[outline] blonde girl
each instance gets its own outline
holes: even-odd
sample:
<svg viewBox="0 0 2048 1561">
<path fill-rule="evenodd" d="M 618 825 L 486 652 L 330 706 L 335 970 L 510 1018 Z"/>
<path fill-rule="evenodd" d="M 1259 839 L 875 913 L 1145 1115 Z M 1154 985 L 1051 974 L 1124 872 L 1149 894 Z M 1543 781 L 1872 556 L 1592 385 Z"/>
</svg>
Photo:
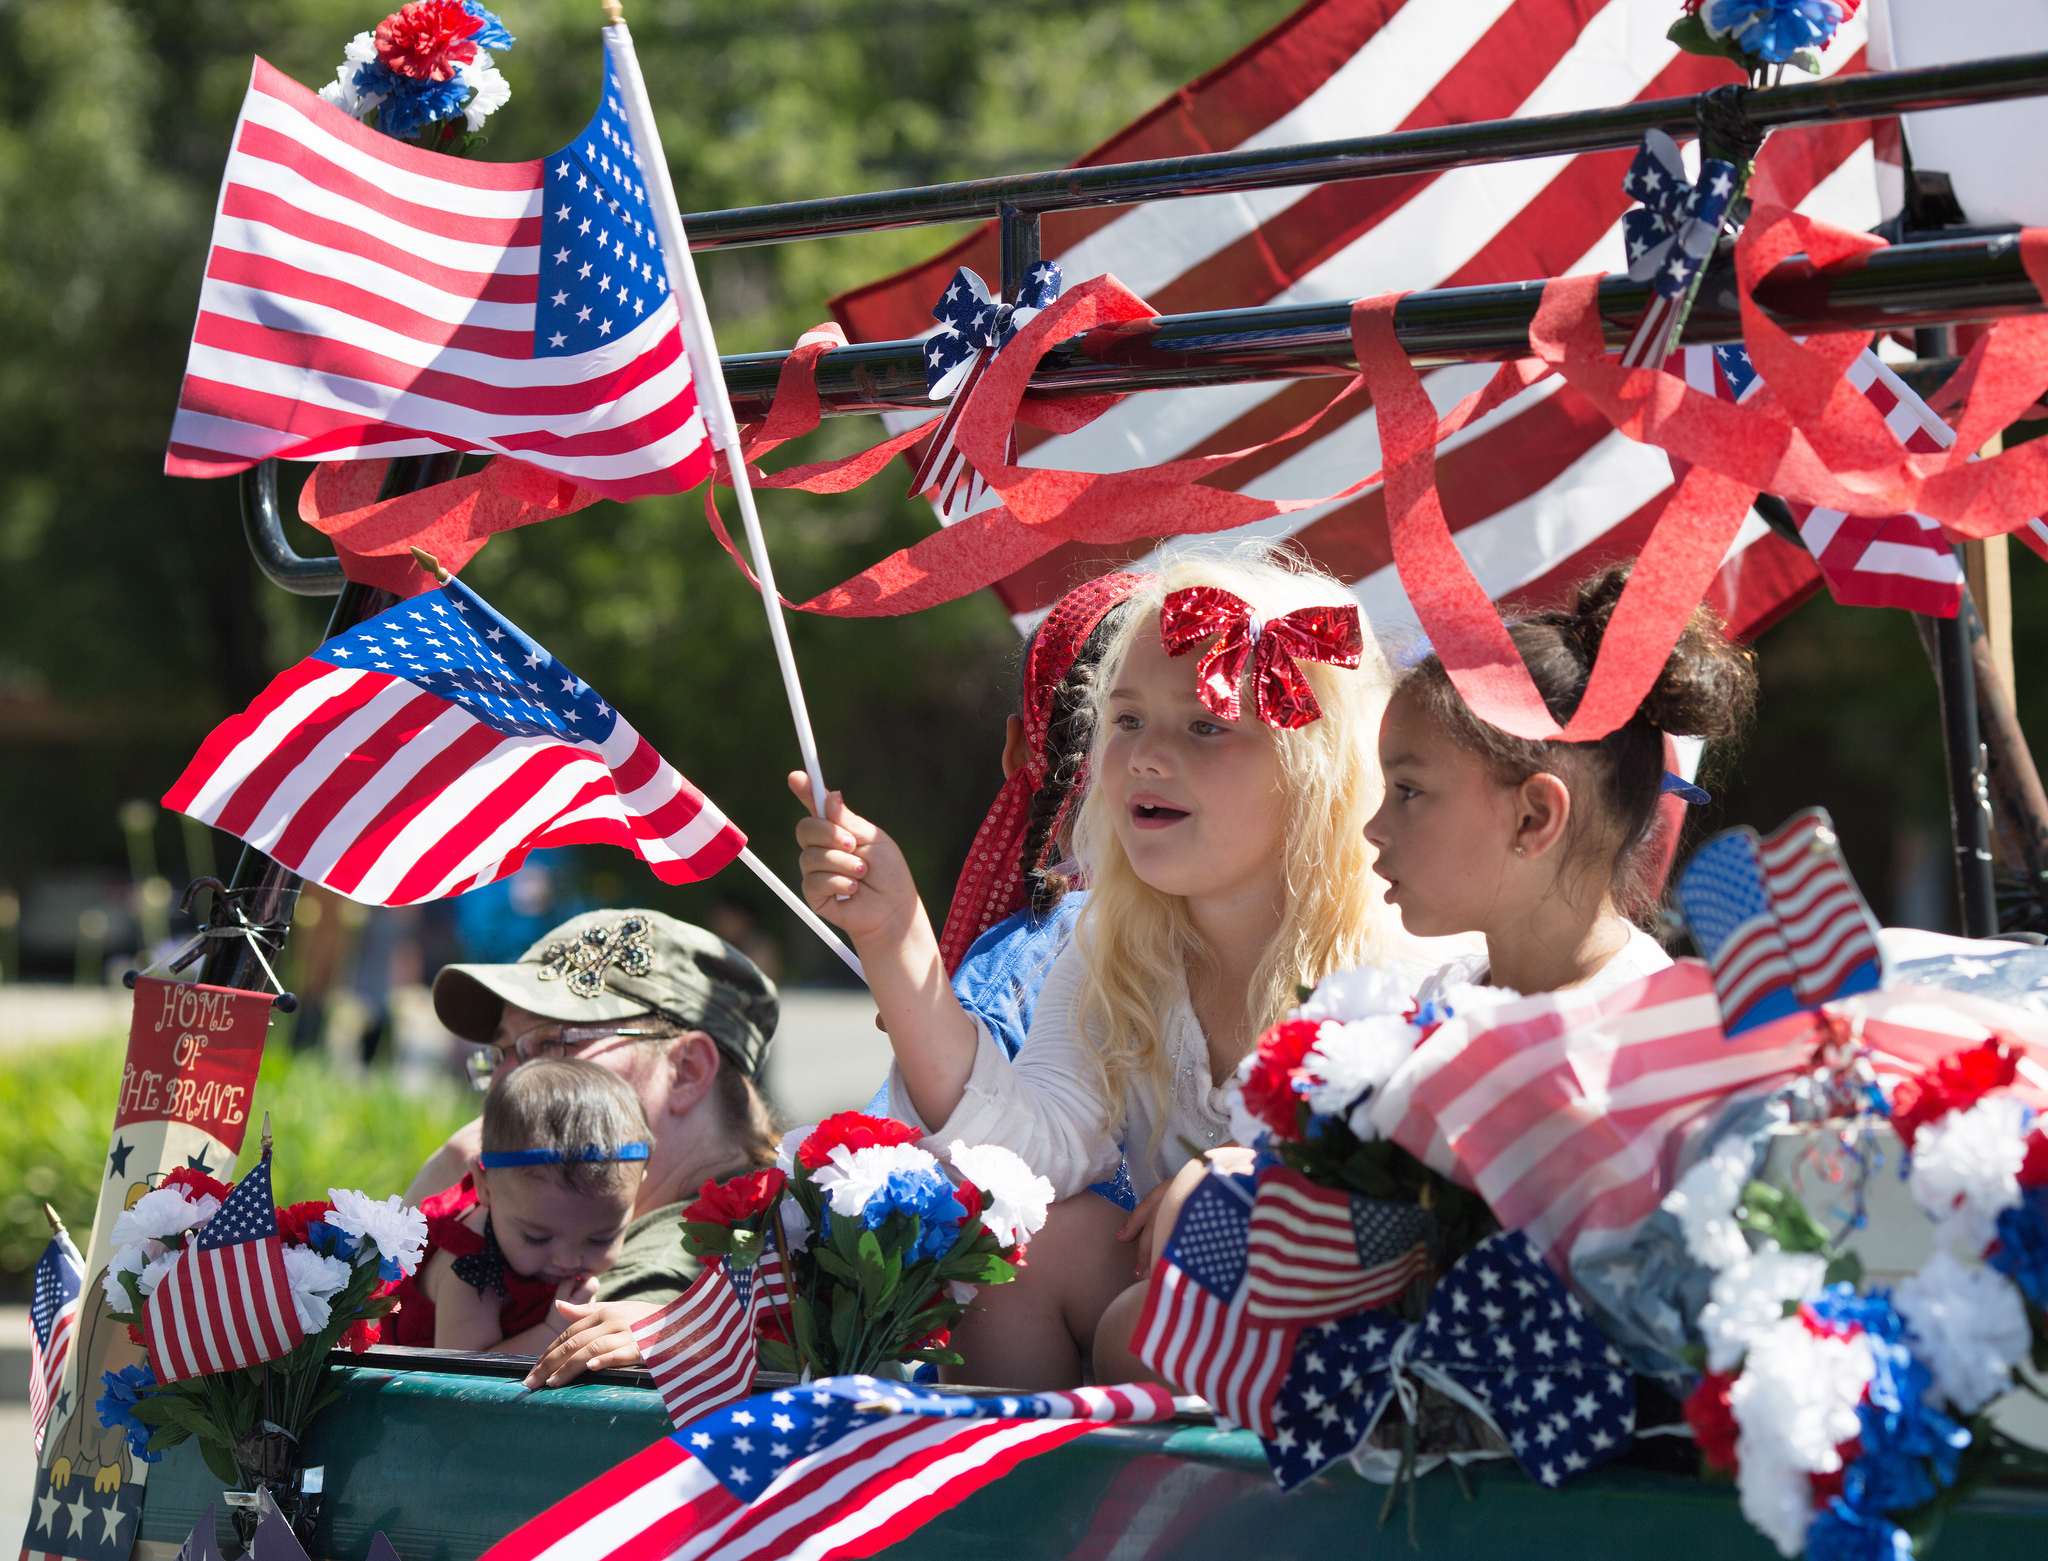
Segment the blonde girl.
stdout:
<svg viewBox="0 0 2048 1561">
<path fill-rule="evenodd" d="M 1132 1241 L 1172 1227 L 1166 1191 L 1181 1168 L 1230 1139 L 1223 1087 L 1260 1032 L 1298 1002 L 1298 989 L 1334 969 L 1392 963 L 1419 977 L 1417 954 L 1376 901 L 1363 825 L 1380 801 L 1372 745 L 1391 677 L 1339 581 L 1265 549 L 1226 556 L 1179 555 L 1138 593 L 1101 665 L 1088 787 L 1074 837 L 1091 896 L 1043 988 L 1028 1039 L 1014 1062 L 952 995 L 933 933 L 898 847 L 834 793 L 823 816 L 798 825 L 806 898 L 848 933 L 863 961 L 895 1054 L 890 1110 L 943 1145 L 957 1139 L 1005 1144 L 1050 1180 L 1062 1202 L 1037 1240 L 1023 1282 L 983 1291 L 985 1304 L 955 1331 L 966 1381 L 1045 1388 L 1074 1384 L 1102 1332 L 1098 1366 L 1130 1375 L 1104 1313 L 1134 1281 Z M 1132 1216 L 1079 1192 L 1114 1170 L 1125 1153 L 1141 1204 Z"/>
</svg>

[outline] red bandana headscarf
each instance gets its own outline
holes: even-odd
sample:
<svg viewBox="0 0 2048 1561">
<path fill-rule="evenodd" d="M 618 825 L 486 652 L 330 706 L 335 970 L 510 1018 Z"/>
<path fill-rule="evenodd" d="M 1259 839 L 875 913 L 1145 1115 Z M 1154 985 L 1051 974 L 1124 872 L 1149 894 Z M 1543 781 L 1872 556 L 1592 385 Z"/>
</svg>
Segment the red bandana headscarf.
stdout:
<svg viewBox="0 0 2048 1561">
<path fill-rule="evenodd" d="M 1148 576 L 1114 572 L 1079 586 L 1062 597 L 1042 623 L 1032 643 L 1023 672 L 1022 714 L 1028 758 L 1005 782 L 977 834 L 955 888 L 940 944 L 947 974 L 955 972 L 975 938 L 1028 903 L 1028 884 L 1019 858 L 1033 796 L 1047 775 L 1046 745 L 1056 693 L 1090 636 L 1114 607 L 1150 581 Z"/>
</svg>

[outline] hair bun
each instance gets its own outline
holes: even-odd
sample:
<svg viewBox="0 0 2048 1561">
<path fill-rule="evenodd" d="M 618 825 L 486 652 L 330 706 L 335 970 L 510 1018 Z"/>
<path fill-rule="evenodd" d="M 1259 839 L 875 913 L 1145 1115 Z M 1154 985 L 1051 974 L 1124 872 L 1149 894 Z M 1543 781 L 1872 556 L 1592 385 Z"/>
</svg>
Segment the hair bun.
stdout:
<svg viewBox="0 0 2048 1561">
<path fill-rule="evenodd" d="M 1719 616 L 1704 603 L 1693 611 L 1656 680 L 1639 705 L 1639 716 L 1669 735 L 1714 739 L 1728 737 L 1742 728 L 1753 711 L 1758 690 L 1752 652 L 1729 641 Z M 1591 661 L 1595 659 L 1632 573 L 1633 564 L 1621 562 L 1579 584 L 1574 605 L 1575 630 Z"/>
</svg>

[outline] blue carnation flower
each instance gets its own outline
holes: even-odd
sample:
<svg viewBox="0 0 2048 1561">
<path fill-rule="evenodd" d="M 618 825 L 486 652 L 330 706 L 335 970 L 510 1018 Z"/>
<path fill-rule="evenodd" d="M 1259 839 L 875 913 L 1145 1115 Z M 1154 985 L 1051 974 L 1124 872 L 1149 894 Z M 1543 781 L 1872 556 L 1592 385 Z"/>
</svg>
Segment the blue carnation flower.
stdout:
<svg viewBox="0 0 2048 1561">
<path fill-rule="evenodd" d="M 515 40 L 500 17 L 474 0 L 464 0 L 464 9 L 469 15 L 482 21 L 485 26 L 469 40 L 482 50 L 501 51 L 512 48 Z"/>
<path fill-rule="evenodd" d="M 1805 1561 L 1912 1561 L 1913 1554 L 1909 1538 L 1903 1529 L 1881 1516 L 1867 1516 L 1852 1509 L 1838 1498 L 1816 1518 L 1807 1532 Z"/>
<path fill-rule="evenodd" d="M 378 128 L 397 139 L 409 139 L 427 125 L 461 116 L 472 90 L 458 75 L 444 82 L 412 78 L 393 71 L 378 61 L 362 65 L 356 82 L 360 93 L 380 92 L 386 94 L 377 106 Z"/>
<path fill-rule="evenodd" d="M 1823 49 L 1832 38 L 1844 16 L 1833 0 L 1709 0 L 1701 13 L 1711 33 L 1717 36 L 1731 33 L 1737 45 L 1747 53 L 1773 63 L 1787 63 L 1800 49 Z"/>
<path fill-rule="evenodd" d="M 133 1412 L 143 1393 L 157 1386 L 153 1373 L 147 1365 L 125 1367 L 119 1372 L 103 1372 L 102 1379 L 107 1391 L 97 1400 L 96 1409 L 103 1427 L 124 1429 L 133 1456 L 146 1463 L 160 1462 L 163 1454 L 150 1452 L 147 1445 L 153 1429 L 139 1420 Z"/>
<path fill-rule="evenodd" d="M 2021 1203 L 2000 1213 L 1997 1220 L 1998 1246 L 1986 1257 L 1989 1264 L 2009 1277 L 2036 1308 L 2048 1311 L 2048 1185 L 2026 1188 Z"/>
<path fill-rule="evenodd" d="M 967 1214 L 951 1183 L 936 1166 L 923 1169 L 900 1168 L 891 1172 L 882 1186 L 869 1199 L 862 1210 L 863 1224 L 869 1229 L 880 1229 L 891 1213 L 901 1213 L 919 1220 L 919 1238 L 902 1259 L 906 1265 L 927 1257 L 942 1256 L 952 1245 Z M 824 1212 L 825 1236 L 830 1237 L 833 1217 L 829 1205 Z"/>
</svg>

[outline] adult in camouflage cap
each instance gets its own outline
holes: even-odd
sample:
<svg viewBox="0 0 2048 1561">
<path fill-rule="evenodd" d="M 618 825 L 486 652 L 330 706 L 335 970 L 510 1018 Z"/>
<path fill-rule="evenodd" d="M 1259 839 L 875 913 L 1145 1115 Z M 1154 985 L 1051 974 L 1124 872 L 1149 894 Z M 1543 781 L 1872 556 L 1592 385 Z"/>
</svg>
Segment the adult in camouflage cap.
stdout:
<svg viewBox="0 0 2048 1561">
<path fill-rule="evenodd" d="M 597 1063 L 624 1078 L 640 1098 L 654 1142 L 619 1262 L 600 1278 L 598 1304 L 564 1309 L 577 1316 L 563 1342 L 585 1345 L 578 1368 L 637 1360 L 627 1326 L 687 1289 L 699 1267 L 679 1245 L 679 1216 L 703 1182 L 774 1164 L 778 1141 L 759 1081 L 779 1014 L 777 989 L 744 953 L 702 928 L 650 910 L 605 910 L 578 915 L 533 944 L 515 964 L 455 964 L 441 969 L 432 988 L 437 1016 L 451 1032 L 484 1048 L 471 1058 L 471 1076 L 484 1088 L 495 1071 L 543 1056 L 571 1056 Z M 458 1130 L 422 1169 L 406 1195 L 415 1204 L 464 1177 L 481 1147 L 480 1119 Z"/>
</svg>

